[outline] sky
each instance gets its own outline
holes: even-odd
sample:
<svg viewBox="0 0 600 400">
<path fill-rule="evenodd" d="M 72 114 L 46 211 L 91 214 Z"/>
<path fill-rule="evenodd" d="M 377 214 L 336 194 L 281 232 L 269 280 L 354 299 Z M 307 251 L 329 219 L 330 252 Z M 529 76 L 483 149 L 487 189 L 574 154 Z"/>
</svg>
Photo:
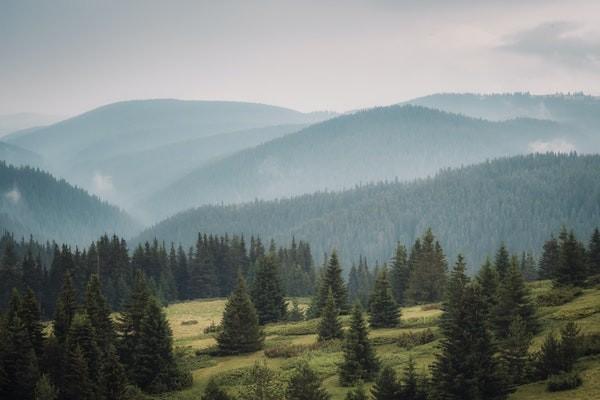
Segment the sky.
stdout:
<svg viewBox="0 0 600 400">
<path fill-rule="evenodd" d="M 600 0 L 485 0 L 370 0 L 313 1 L 257 0 L 182 1 L 0 0 L 0 115 L 22 112 L 69 116 L 115 101 L 148 98 L 166 98 L 250 101 L 284 106 L 303 111 L 327 110 L 339 112 L 378 105 L 390 104 L 429 94 L 441 92 L 476 92 L 481 93 L 527 91 L 534 93 L 577 92 L 600 95 Z"/>
</svg>

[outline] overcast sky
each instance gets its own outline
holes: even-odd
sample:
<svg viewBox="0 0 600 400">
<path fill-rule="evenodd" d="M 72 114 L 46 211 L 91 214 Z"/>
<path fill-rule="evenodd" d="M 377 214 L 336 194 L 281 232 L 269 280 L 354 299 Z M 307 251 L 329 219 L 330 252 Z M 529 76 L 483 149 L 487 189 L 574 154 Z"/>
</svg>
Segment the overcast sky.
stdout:
<svg viewBox="0 0 600 400">
<path fill-rule="evenodd" d="M 600 95 L 600 1 L 504 0 L 473 1 L 467 0 L 385 0 L 211 1 L 170 1 L 0 0 L 0 114 L 29 111 L 70 116 L 112 101 L 145 98 L 214 99 L 251 101 L 280 105 L 304 111 L 321 110 L 339 111 L 393 103 L 436 92 L 496 92 L 529 91 L 536 93 L 579 91 Z"/>
</svg>

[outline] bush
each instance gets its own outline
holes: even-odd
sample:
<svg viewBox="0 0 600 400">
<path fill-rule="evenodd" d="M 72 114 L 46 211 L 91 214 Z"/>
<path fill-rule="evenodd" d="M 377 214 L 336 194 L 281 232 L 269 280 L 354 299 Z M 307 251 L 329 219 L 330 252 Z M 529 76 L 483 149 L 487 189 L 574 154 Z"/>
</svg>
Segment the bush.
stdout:
<svg viewBox="0 0 600 400">
<path fill-rule="evenodd" d="M 278 345 L 265 349 L 264 353 L 267 358 L 290 358 L 298 356 L 302 354 L 307 351 L 311 351 L 319 349 L 321 347 L 319 341 L 314 343 L 305 345 L 292 345 L 286 344 L 282 345 Z"/>
<path fill-rule="evenodd" d="M 208 326 L 204 328 L 204 334 L 217 333 L 221 331 L 222 330 L 222 326 L 220 324 L 218 325 L 213 321 L 210 322 L 212 323 Z"/>
<path fill-rule="evenodd" d="M 584 356 L 588 356 L 600 354 L 600 334 L 596 333 L 591 334 L 585 334 L 580 336 L 578 342 L 578 355 L 582 357 Z"/>
<path fill-rule="evenodd" d="M 187 321 L 182 321 L 181 324 L 183 326 L 191 325 L 195 325 L 199 323 L 198 322 L 197 320 L 185 320 Z"/>
<path fill-rule="evenodd" d="M 373 345 L 378 345 L 395 344 L 401 347 L 406 348 L 411 348 L 417 346 L 423 345 L 431 342 L 436 339 L 435 335 L 431 329 L 427 327 L 427 329 L 421 331 L 415 332 L 407 332 L 403 333 L 398 336 L 377 337 L 372 339 Z"/>
<path fill-rule="evenodd" d="M 572 371 L 573 372 L 559 374 L 550 376 L 547 383 L 547 390 L 551 392 L 563 391 L 568 390 L 574 389 L 582 384 L 582 380 L 576 372 Z"/>
<path fill-rule="evenodd" d="M 567 303 L 573 300 L 577 297 L 581 295 L 583 292 L 581 288 L 570 286 L 562 287 L 554 288 L 546 292 L 542 293 L 537 296 L 536 301 L 539 306 L 559 306 Z"/>
</svg>

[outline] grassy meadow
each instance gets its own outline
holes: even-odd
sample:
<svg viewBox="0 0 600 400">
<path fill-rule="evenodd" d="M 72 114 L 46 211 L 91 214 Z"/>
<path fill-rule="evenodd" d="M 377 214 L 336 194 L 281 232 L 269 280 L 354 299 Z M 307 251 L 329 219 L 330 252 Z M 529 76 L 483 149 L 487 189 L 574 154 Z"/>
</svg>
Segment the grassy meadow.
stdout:
<svg viewBox="0 0 600 400">
<path fill-rule="evenodd" d="M 245 355 L 220 357 L 211 355 L 210 351 L 216 344 L 213 333 L 204 333 L 204 329 L 214 323 L 219 324 L 226 299 L 209 299 L 172 304 L 165 309 L 174 335 L 174 344 L 183 362 L 193 371 L 194 386 L 181 392 L 167 394 L 162 398 L 188 400 L 200 398 L 206 384 L 211 377 L 217 377 L 217 381 L 232 393 L 238 394 L 246 371 L 258 361 L 264 362 L 284 379 L 299 359 L 304 359 L 323 377 L 325 386 L 334 400 L 343 399 L 348 389 L 339 385 L 336 368 L 342 357 L 341 342 L 332 342 L 325 345 L 316 344 L 316 331 L 318 320 L 270 324 L 265 327 L 265 350 Z M 409 355 L 415 360 L 419 372 L 426 373 L 435 353 L 439 335 L 436 324 L 441 312 L 438 304 L 402 308 L 402 323 L 398 328 L 370 330 L 370 336 L 382 363 L 393 366 L 401 375 Z M 571 301 L 560 306 L 540 307 L 539 314 L 544 330 L 533 340 L 532 351 L 537 350 L 548 332 L 557 331 L 568 321 L 576 321 L 584 333 L 600 333 L 600 289 L 586 289 Z M 522 386 L 510 396 L 510 400 L 549 399 L 600 399 L 600 356 L 582 358 L 577 365 L 584 384 L 575 390 L 552 393 L 546 392 L 545 381 Z M 550 282 L 536 282 L 531 285 L 532 295 L 536 296 L 550 290 Z M 302 308 L 308 306 L 308 299 L 301 297 L 298 301 Z M 341 317 L 344 326 L 348 325 L 348 317 Z"/>
</svg>

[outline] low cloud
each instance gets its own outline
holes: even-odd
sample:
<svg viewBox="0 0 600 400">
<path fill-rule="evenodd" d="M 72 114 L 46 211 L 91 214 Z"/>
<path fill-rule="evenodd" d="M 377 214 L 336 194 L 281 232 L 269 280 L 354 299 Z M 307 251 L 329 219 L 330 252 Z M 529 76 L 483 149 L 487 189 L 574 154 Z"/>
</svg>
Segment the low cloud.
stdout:
<svg viewBox="0 0 600 400">
<path fill-rule="evenodd" d="M 95 194 L 102 196 L 106 196 L 112 194 L 115 190 L 112 179 L 111 175 L 104 175 L 96 171 L 92 179 L 92 187 Z"/>
<path fill-rule="evenodd" d="M 530 152 L 535 153 L 545 153 L 549 152 L 556 153 L 567 153 L 576 151 L 576 146 L 573 144 L 563 139 L 554 139 L 550 141 L 536 141 L 529 143 L 528 147 Z"/>
<path fill-rule="evenodd" d="M 13 189 L 5 193 L 4 197 L 12 203 L 15 204 L 19 203 L 20 199 L 21 199 L 21 195 L 20 191 L 16 188 L 13 188 Z"/>
<path fill-rule="evenodd" d="M 526 55 L 534 56 L 550 62 L 562 64 L 568 66 L 589 69 L 597 69 L 600 65 L 600 33 L 591 31 L 581 24 L 565 21 L 555 21 L 541 24 L 531 29 L 521 31 L 505 37 L 500 49 Z"/>
</svg>

